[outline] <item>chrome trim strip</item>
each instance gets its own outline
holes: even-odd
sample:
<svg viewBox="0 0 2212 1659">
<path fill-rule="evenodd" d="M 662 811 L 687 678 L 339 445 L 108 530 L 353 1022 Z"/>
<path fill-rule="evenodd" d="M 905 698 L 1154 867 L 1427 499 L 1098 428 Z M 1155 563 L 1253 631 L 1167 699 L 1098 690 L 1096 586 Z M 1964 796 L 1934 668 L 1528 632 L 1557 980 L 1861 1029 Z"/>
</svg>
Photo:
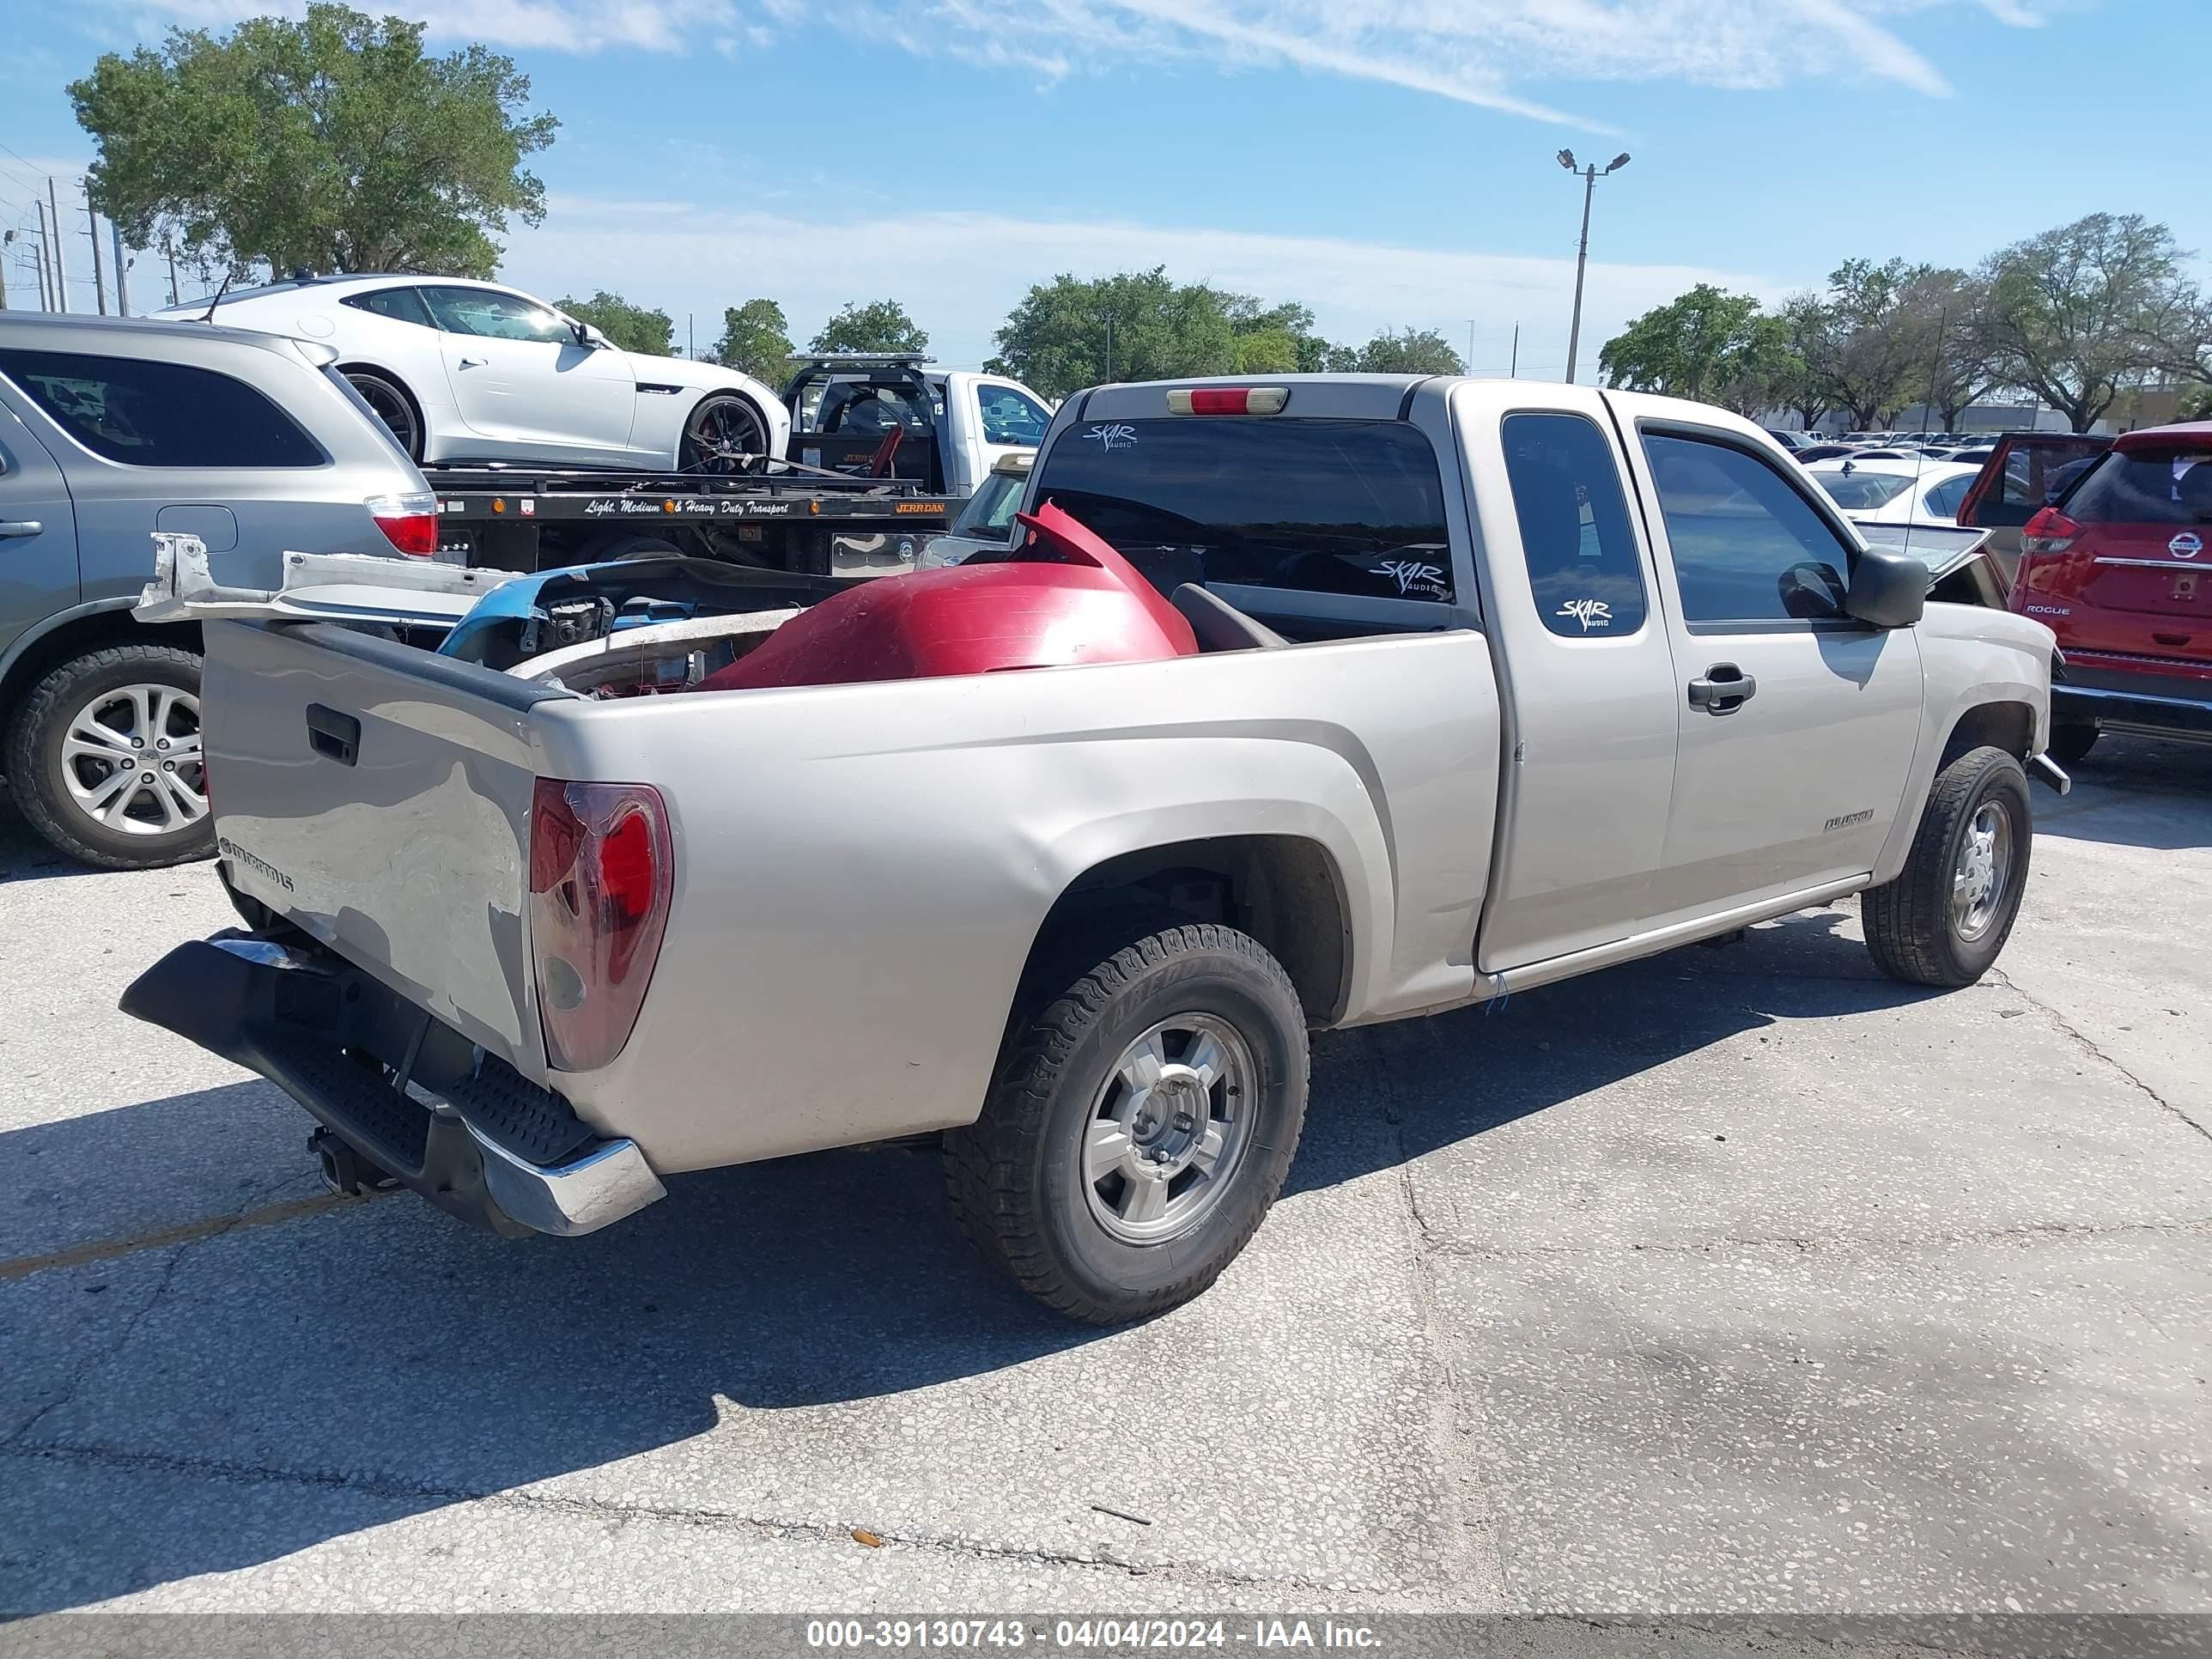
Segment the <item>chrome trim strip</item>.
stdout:
<svg viewBox="0 0 2212 1659">
<path fill-rule="evenodd" d="M 2212 568 L 2201 566 L 2177 558 L 2159 559 L 2140 558 L 2111 556 L 2098 556 L 2092 560 L 2095 565 L 2159 569 L 2189 570 Z"/>
</svg>

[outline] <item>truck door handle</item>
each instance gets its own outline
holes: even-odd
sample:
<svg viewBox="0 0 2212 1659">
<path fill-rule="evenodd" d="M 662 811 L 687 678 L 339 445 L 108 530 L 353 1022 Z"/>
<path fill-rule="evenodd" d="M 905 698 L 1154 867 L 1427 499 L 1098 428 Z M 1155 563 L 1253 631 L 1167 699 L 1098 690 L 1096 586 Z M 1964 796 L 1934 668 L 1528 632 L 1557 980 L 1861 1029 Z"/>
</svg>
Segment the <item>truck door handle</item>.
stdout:
<svg viewBox="0 0 2212 1659">
<path fill-rule="evenodd" d="M 1708 714 L 1717 716 L 1733 714 L 1756 694 L 1756 680 L 1731 663 L 1718 663 L 1709 667 L 1705 676 L 1691 680 L 1687 687 L 1690 705 L 1705 708 Z"/>
<path fill-rule="evenodd" d="M 44 530 L 40 520 L 18 520 L 15 521 L 0 521 L 0 538 L 26 538 L 40 535 Z"/>
</svg>

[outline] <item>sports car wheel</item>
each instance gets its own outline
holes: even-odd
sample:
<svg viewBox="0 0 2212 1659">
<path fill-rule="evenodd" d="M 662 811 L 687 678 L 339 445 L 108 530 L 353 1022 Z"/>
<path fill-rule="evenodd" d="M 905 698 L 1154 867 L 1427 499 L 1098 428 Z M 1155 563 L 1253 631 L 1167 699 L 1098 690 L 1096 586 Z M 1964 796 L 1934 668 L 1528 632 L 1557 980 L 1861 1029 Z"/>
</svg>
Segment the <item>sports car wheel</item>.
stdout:
<svg viewBox="0 0 2212 1659">
<path fill-rule="evenodd" d="M 407 393 L 395 382 L 381 375 L 363 370 L 350 370 L 344 373 L 347 380 L 381 420 L 411 459 L 420 463 L 424 453 L 422 423 Z"/>
<path fill-rule="evenodd" d="M 727 476 L 760 471 L 768 458 L 768 428 L 760 413 L 749 399 L 734 393 L 720 393 L 703 398 L 687 422 L 678 456 L 680 471 Z"/>
</svg>

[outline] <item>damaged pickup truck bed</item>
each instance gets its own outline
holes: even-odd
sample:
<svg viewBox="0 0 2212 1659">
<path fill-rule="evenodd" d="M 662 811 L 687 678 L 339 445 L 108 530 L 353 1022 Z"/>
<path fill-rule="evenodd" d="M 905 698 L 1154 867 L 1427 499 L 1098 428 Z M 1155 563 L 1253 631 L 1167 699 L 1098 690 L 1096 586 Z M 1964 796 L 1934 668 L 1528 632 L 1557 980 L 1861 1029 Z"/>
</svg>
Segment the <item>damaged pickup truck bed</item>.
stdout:
<svg viewBox="0 0 2212 1659">
<path fill-rule="evenodd" d="M 513 578 L 473 570 L 380 598 L 314 573 L 280 596 L 149 593 L 206 622 L 206 740 L 222 872 L 247 928 L 179 947 L 130 988 L 124 1006 L 273 1079 L 318 1118 L 338 1180 L 393 1179 L 502 1233 L 591 1231 L 655 1199 L 675 1173 L 891 1137 L 943 1136 L 956 1209 L 983 1253 L 1056 1308 L 1103 1322 L 1171 1307 L 1211 1284 L 1260 1225 L 1295 1152 L 1306 1103 L 1308 1031 L 1441 1010 L 1599 969 L 1860 890 L 1875 960 L 1899 978 L 1956 987 L 1986 970 L 2010 930 L 2028 869 L 2031 769 L 2046 781 L 2051 634 L 1991 605 L 1972 544 L 1869 546 L 1762 432 L 1722 410 L 1634 394 L 1464 380 L 1335 376 L 1103 387 L 1067 401 L 1039 452 L 1024 543 L 1004 557 L 851 588 L 671 559 Z M 377 624 L 453 626 L 435 653 L 386 636 Z"/>
</svg>

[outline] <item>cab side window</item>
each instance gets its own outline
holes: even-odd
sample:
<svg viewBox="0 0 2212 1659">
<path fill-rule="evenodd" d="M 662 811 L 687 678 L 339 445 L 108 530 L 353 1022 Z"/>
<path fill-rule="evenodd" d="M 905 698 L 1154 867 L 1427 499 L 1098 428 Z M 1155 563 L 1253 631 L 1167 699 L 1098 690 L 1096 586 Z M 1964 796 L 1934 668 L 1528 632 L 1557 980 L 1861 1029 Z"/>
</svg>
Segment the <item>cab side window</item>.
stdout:
<svg viewBox="0 0 2212 1659">
<path fill-rule="evenodd" d="M 1538 614 L 1549 631 L 1566 637 L 1613 637 L 1634 634 L 1642 627 L 1649 608 L 1639 556 L 1617 463 L 1601 430 L 1585 416 L 1563 413 L 1524 413 L 1506 416 L 1502 424 L 1503 441 L 1523 553 Z"/>
<path fill-rule="evenodd" d="M 1850 558 L 1850 548 L 1802 495 L 1761 457 L 1724 443 L 1662 433 L 1646 433 L 1643 441 L 1655 482 L 1680 593 L 1684 623 L 1692 631 L 1724 631 L 1737 624 L 1841 618 Z"/>
</svg>

